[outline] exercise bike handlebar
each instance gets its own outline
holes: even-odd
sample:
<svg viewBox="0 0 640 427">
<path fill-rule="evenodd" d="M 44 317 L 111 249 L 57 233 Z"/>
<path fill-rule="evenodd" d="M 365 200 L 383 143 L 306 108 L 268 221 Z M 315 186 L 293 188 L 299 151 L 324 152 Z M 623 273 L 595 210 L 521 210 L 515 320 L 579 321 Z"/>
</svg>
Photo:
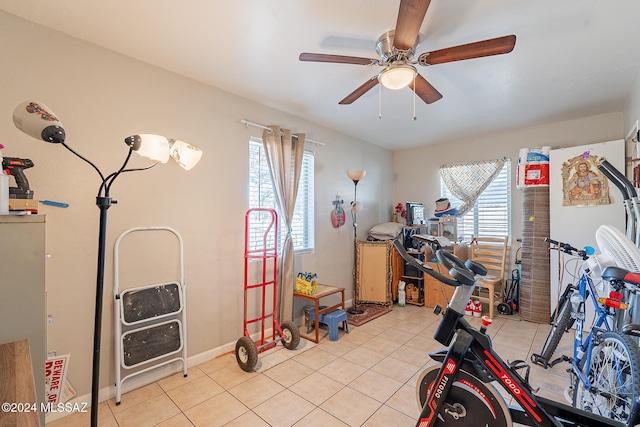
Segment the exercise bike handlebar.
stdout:
<svg viewBox="0 0 640 427">
<path fill-rule="evenodd" d="M 439 273 L 429 266 L 415 257 L 408 254 L 406 250 L 402 244 L 398 239 L 394 239 L 393 243 L 395 247 L 398 251 L 402 258 L 407 262 L 419 269 L 419 270 L 444 283 L 451 286 L 458 286 L 462 284 L 462 283 L 456 280 L 443 275 Z"/>
<path fill-rule="evenodd" d="M 599 158 L 600 164 L 598 168 L 607 178 L 611 180 L 610 174 L 615 178 L 612 181 L 620 190 L 622 192 L 625 199 L 631 199 L 638 196 L 635 188 L 631 182 L 617 169 L 612 165 L 603 157 Z"/>
<path fill-rule="evenodd" d="M 625 201 L 631 199 L 631 195 L 628 190 L 628 187 L 615 176 L 606 168 L 600 163 L 597 168 L 605 177 L 617 187 L 622 194 Z"/>
</svg>

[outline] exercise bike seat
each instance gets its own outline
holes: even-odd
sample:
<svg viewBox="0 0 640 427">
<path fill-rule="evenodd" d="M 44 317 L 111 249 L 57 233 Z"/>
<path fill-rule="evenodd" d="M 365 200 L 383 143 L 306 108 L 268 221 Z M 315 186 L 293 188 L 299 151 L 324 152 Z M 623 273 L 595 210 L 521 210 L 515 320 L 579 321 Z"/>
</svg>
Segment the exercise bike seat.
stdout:
<svg viewBox="0 0 640 427">
<path fill-rule="evenodd" d="M 623 268 L 612 266 L 610 266 L 605 268 L 602 274 L 602 279 L 608 281 L 622 281 L 636 285 L 640 285 L 640 273 L 634 273 L 627 270 Z"/>
</svg>

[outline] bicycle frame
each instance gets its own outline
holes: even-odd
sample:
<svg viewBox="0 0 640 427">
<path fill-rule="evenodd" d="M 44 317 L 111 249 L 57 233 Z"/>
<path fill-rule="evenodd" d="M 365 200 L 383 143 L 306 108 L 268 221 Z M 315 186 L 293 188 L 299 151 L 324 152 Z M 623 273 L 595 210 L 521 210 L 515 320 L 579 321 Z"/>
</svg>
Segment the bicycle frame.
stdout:
<svg viewBox="0 0 640 427">
<path fill-rule="evenodd" d="M 574 289 L 578 290 L 581 300 L 580 306 L 576 314 L 573 357 L 569 361 L 572 367 L 573 372 L 577 377 L 585 386 L 588 391 L 592 388 L 589 380 L 583 373 L 581 367 L 590 365 L 592 352 L 588 351 L 594 339 L 595 334 L 612 330 L 611 326 L 607 320 L 614 320 L 614 313 L 610 312 L 608 307 L 599 303 L 596 290 L 592 280 L 587 274 L 582 274 L 578 283 L 576 286 L 571 285 Z M 596 320 L 583 342 L 585 317 L 585 302 L 587 298 L 591 299 L 597 315 Z M 583 362 L 583 357 L 587 357 Z M 571 303 L 570 300 L 565 303 Z"/>
<path fill-rule="evenodd" d="M 588 350 L 593 339 L 593 332 L 602 332 L 615 330 L 616 314 L 613 310 L 616 302 L 621 308 L 620 301 L 607 298 L 600 302 L 596 287 L 592 279 L 586 262 L 589 258 L 586 250 L 579 250 L 566 243 L 558 242 L 547 237 L 545 241 L 552 244 L 552 249 L 582 258 L 583 262 L 583 271 L 576 285 L 570 283 L 565 287 L 555 312 L 559 317 L 561 313 L 568 313 L 563 307 L 569 307 L 571 318 L 568 324 L 562 326 L 566 331 L 575 324 L 575 329 L 573 351 L 573 357 L 562 356 L 550 362 L 551 355 L 547 354 L 548 350 L 545 343 L 542 354 L 533 354 L 531 358 L 533 362 L 546 368 L 551 367 L 563 361 L 570 361 L 577 374 L 584 383 L 585 377 L 579 374 L 580 367 L 586 365 L 581 361 L 586 352 L 588 359 L 586 363 L 590 363 L 590 354 Z M 585 305 L 588 298 L 590 298 L 597 317 L 589 333 L 584 341 Z M 554 324 L 549 336 L 547 342 L 555 334 L 558 324 Z M 580 303 L 576 305 L 571 301 L 577 291 Z M 553 316 L 550 323 L 554 323 Z M 557 341 L 553 341 L 557 346 Z"/>
</svg>

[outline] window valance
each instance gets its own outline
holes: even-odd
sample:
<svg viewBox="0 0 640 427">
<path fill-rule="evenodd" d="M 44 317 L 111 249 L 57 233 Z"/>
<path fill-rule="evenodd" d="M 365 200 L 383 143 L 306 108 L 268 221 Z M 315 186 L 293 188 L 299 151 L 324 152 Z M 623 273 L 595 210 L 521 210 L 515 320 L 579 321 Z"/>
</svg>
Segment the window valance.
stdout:
<svg viewBox="0 0 640 427">
<path fill-rule="evenodd" d="M 448 189 L 454 196 L 463 201 L 463 205 L 458 208 L 459 216 L 462 216 L 470 210 L 479 196 L 499 173 L 507 159 L 503 158 L 501 159 L 480 161 L 476 162 L 445 165 L 441 166 L 440 173 L 442 179 Z"/>
</svg>

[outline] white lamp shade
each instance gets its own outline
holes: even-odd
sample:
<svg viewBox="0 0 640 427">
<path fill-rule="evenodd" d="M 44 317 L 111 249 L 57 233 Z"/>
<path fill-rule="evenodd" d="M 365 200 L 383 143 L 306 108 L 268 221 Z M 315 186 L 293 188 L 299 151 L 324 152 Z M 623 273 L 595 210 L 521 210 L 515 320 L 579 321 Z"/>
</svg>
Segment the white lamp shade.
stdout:
<svg viewBox="0 0 640 427">
<path fill-rule="evenodd" d="M 347 174 L 349 178 L 355 182 L 362 180 L 365 176 L 366 174 L 366 170 L 347 170 Z"/>
<path fill-rule="evenodd" d="M 352 202 L 352 204 L 351 209 L 353 213 L 357 214 L 362 211 L 363 207 L 362 203 L 358 201 L 354 201 L 356 202 Z"/>
<path fill-rule="evenodd" d="M 170 156 L 169 143 L 168 139 L 164 136 L 151 134 L 140 134 L 131 136 L 125 139 L 125 143 L 128 145 L 141 156 L 158 162 L 165 163 L 168 161 Z"/>
<path fill-rule="evenodd" d="M 13 114 L 13 121 L 15 126 L 24 133 L 36 139 L 53 143 L 60 143 L 64 142 L 66 137 L 64 129 L 61 123 L 55 115 L 47 106 L 40 102 L 32 101 L 26 101 L 15 107 Z"/>
<path fill-rule="evenodd" d="M 180 140 L 173 140 L 170 150 L 170 155 L 176 163 L 186 170 L 189 170 L 195 166 L 200 160 L 203 154 L 200 149 L 190 144 Z"/>
<path fill-rule="evenodd" d="M 395 90 L 405 88 L 412 82 L 416 75 L 416 71 L 414 67 L 409 65 L 400 65 L 398 66 L 392 66 L 381 72 L 379 78 L 380 83 L 387 88 Z"/>
</svg>

